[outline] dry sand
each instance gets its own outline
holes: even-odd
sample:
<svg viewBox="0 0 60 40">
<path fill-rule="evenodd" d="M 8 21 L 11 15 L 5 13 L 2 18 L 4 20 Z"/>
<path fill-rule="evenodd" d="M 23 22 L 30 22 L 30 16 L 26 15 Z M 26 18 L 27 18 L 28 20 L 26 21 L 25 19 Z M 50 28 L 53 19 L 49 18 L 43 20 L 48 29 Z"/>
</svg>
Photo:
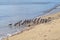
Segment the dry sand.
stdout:
<svg viewBox="0 0 60 40">
<path fill-rule="evenodd" d="M 50 23 L 42 24 L 41 24 L 34 26 L 35 27 L 27 31 L 24 31 L 23 33 L 15 35 L 11 37 L 8 37 L 8 40 L 60 40 L 60 19 L 54 19 L 56 20 L 52 20 Z M 50 15 L 51 18 L 52 16 L 57 17 L 59 14 L 60 16 L 60 13 L 56 13 L 58 14 Z M 6 39 L 5 38 L 5 40 L 6 40 Z"/>
</svg>

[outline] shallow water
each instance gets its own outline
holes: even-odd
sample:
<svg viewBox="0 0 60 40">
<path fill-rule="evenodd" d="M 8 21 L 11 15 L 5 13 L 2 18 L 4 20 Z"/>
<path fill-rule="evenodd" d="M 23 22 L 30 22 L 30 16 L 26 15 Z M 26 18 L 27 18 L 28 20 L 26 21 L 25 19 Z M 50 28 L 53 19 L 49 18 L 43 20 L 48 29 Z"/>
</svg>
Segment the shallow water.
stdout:
<svg viewBox="0 0 60 40">
<path fill-rule="evenodd" d="M 42 11 L 46 11 L 51 8 L 55 6 L 57 4 L 38 4 L 34 5 L 36 4 L 32 5 L 34 4 L 27 5 L 29 4 L 25 5 L 27 4 L 20 5 L 22 4 L 18 5 L 0 5 L 0 38 L 6 36 L 7 34 L 11 34 L 16 32 L 19 31 L 20 31 L 26 28 L 27 27 L 22 27 L 18 28 L 20 27 L 16 28 L 17 27 L 12 28 L 7 25 L 10 23 L 15 23 L 19 21 L 19 20 L 30 19 L 31 19 L 39 15 L 44 15 L 44 12 Z"/>
</svg>

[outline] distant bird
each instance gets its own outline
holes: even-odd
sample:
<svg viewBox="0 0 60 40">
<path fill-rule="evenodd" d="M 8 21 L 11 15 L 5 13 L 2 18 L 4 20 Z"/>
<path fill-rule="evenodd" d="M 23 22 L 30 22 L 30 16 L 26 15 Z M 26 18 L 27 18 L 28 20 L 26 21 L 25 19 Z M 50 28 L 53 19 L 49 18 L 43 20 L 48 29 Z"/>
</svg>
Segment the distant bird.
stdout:
<svg viewBox="0 0 60 40">
<path fill-rule="evenodd" d="M 18 22 L 19 26 L 21 25 L 22 20 Z"/>
<path fill-rule="evenodd" d="M 36 17 L 33 21 L 34 24 L 36 24 L 36 22 L 37 18 Z"/>
<path fill-rule="evenodd" d="M 44 23 L 44 19 L 42 19 L 41 18 L 40 23 Z"/>
<path fill-rule="evenodd" d="M 44 19 L 44 23 L 47 23 L 49 20 L 48 19 Z"/>
<path fill-rule="evenodd" d="M 11 24 L 8 25 L 11 26 L 12 26 L 12 22 Z"/>
<path fill-rule="evenodd" d="M 25 19 L 21 24 L 22 25 L 24 25 L 26 21 Z"/>
<path fill-rule="evenodd" d="M 37 20 L 37 24 L 41 23 L 39 22 L 41 18 L 38 18 Z"/>
<path fill-rule="evenodd" d="M 22 20 L 18 22 L 13 25 L 16 26 L 18 26 L 16 25 L 20 26 L 22 21 Z"/>
</svg>

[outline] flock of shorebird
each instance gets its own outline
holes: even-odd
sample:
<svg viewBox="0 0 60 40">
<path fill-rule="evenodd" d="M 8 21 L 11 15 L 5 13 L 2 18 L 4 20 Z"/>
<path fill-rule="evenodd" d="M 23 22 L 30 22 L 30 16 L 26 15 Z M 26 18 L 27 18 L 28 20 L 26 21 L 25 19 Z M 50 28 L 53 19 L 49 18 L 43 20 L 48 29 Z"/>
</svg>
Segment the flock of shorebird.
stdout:
<svg viewBox="0 0 60 40">
<path fill-rule="evenodd" d="M 27 20 L 25 19 L 24 21 L 20 20 L 20 21 L 14 24 L 9 24 L 9 26 L 13 26 L 11 25 L 16 26 L 27 25 L 29 27 L 32 25 L 37 24 L 50 22 L 52 18 L 51 17 L 45 18 L 44 18 L 38 17 L 40 18 L 28 19 Z"/>
<path fill-rule="evenodd" d="M 49 20 L 50 22 L 52 18 L 51 17 L 45 18 L 44 18 L 38 17 L 40 18 L 28 19 L 30 20 L 26 19 L 28 20 L 25 19 L 24 21 L 21 20 L 13 25 L 16 26 L 18 25 L 19 26 L 27 24 L 30 24 L 27 26 L 31 26 L 31 22 L 33 24 L 45 23 L 49 22 Z M 55 5 L 53 8 L 52 8 L 47 11 L 43 12 L 45 13 L 48 13 L 60 6 L 60 4 Z M 12 26 L 13 24 L 9 24 L 9 26 Z"/>
</svg>

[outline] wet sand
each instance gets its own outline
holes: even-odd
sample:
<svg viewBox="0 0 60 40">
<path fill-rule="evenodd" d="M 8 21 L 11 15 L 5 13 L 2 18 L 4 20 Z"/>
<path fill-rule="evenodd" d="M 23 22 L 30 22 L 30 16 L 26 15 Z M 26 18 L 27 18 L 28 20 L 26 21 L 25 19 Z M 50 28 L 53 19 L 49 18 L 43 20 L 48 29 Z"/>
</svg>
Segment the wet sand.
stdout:
<svg viewBox="0 0 60 40">
<path fill-rule="evenodd" d="M 55 19 L 51 21 L 52 22 L 40 24 L 33 26 L 32 25 L 33 28 L 28 29 L 30 30 L 21 31 L 23 32 L 16 35 L 3 39 L 4 40 L 60 40 L 60 17 L 59 19 L 60 11 L 59 13 L 48 15 L 41 18 L 53 17 Z"/>
</svg>

